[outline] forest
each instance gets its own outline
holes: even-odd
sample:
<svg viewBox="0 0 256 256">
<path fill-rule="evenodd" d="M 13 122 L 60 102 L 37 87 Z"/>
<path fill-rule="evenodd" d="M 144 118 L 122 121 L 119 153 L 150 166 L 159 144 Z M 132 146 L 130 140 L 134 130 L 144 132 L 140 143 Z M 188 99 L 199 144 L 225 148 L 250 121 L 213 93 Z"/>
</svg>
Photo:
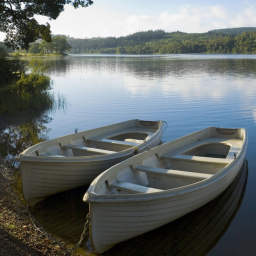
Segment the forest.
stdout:
<svg viewBox="0 0 256 256">
<path fill-rule="evenodd" d="M 222 29 L 209 31 L 206 33 L 186 33 L 178 31 L 169 33 L 162 30 L 152 30 L 144 32 L 139 32 L 123 37 L 111 37 L 103 38 L 79 39 L 68 37 L 67 41 L 71 47 L 70 53 L 94 53 L 117 54 L 160 54 L 195 53 L 256 53 L 256 28 L 251 27 L 247 28 L 242 28 Z"/>
<path fill-rule="evenodd" d="M 115 38 L 115 37 L 82 39 L 72 38 L 68 36 L 60 35 L 52 35 L 52 41 L 47 43 L 45 40 L 39 40 L 29 44 L 28 50 L 17 51 L 19 52 L 34 55 L 44 55 L 53 54 L 62 55 L 68 52 L 73 54 L 84 53 L 94 54 L 98 53 L 105 54 L 168 54 L 191 53 L 213 53 L 224 54 L 231 53 L 256 54 L 256 27 L 244 27 L 242 28 L 236 28 L 212 30 L 205 33 L 187 33 L 178 31 L 168 33 L 163 30 L 151 30 L 144 32 L 138 32 L 127 36 Z M 12 49 L 6 47 L 4 43 L 0 42 L 0 49 L 10 52 Z"/>
</svg>

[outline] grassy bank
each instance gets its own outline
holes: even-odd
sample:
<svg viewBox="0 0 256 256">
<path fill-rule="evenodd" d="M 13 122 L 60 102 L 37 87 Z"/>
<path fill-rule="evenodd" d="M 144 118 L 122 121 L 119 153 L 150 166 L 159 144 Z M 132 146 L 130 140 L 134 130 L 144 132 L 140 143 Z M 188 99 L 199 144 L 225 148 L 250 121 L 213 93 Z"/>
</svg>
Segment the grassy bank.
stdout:
<svg viewBox="0 0 256 256">
<path fill-rule="evenodd" d="M 31 53 L 19 52 L 16 52 L 8 54 L 11 56 L 22 57 L 22 56 L 31 57 L 36 57 L 51 56 L 66 56 L 69 54 L 62 54 L 54 53 L 50 54 L 42 53 Z"/>
</svg>

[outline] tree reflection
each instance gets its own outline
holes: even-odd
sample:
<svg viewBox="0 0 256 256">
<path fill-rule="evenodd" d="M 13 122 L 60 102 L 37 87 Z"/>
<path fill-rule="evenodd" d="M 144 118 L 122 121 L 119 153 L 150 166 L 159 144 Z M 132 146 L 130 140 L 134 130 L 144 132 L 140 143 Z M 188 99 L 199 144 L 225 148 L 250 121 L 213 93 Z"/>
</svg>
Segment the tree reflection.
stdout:
<svg viewBox="0 0 256 256">
<path fill-rule="evenodd" d="M 209 75 L 210 76 L 222 76 L 227 75 L 233 78 L 242 77 L 248 77 L 255 78 L 256 74 L 256 61 L 252 58 L 240 57 L 235 58 L 226 54 L 224 58 L 218 55 L 187 55 L 183 55 L 141 56 L 132 56 L 126 55 L 122 56 L 114 55 L 78 56 L 74 57 L 68 56 L 60 58 L 45 59 L 44 64 L 50 67 L 46 74 L 51 75 L 63 75 L 76 71 L 77 74 L 85 74 L 91 72 L 95 72 L 122 73 L 126 73 L 139 78 L 143 77 L 152 79 L 153 78 L 163 78 L 169 76 L 177 77 Z"/>
<path fill-rule="evenodd" d="M 46 125 L 51 122 L 52 118 L 44 114 L 33 119 L 29 122 L 16 126 L 11 125 L 7 127 L 0 135 L 0 156 L 4 159 L 6 163 L 11 164 L 13 161 L 15 156 L 17 155 L 27 148 L 28 148 L 35 144 L 39 143 L 48 139 L 48 135 L 49 129 Z"/>
</svg>

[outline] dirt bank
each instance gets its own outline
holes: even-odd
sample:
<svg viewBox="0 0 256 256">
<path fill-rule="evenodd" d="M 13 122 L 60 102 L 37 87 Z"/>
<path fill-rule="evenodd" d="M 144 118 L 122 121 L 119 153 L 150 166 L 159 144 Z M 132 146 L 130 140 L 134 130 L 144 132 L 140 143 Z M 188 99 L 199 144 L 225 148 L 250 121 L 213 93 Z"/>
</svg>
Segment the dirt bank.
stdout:
<svg viewBox="0 0 256 256">
<path fill-rule="evenodd" d="M 14 170 L 6 165 L 2 159 L 0 159 L 0 235 L 0 256 L 13 255 L 71 255 L 66 243 L 65 242 L 58 240 L 41 228 L 40 229 L 36 228 L 38 224 L 28 210 L 21 197 L 15 190 L 13 187 L 14 179 Z"/>
</svg>

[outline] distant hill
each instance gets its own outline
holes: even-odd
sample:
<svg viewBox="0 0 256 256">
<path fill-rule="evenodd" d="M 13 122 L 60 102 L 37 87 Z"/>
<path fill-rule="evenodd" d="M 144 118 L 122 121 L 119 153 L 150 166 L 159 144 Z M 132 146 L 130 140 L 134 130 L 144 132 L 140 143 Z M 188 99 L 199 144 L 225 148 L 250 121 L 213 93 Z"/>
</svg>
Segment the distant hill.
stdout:
<svg viewBox="0 0 256 256">
<path fill-rule="evenodd" d="M 245 32 L 256 32 L 256 27 L 241 27 L 239 28 L 233 28 L 219 29 L 207 31 L 209 32 L 207 33 L 212 35 L 215 34 L 232 35 L 236 35 L 241 34 Z"/>
<path fill-rule="evenodd" d="M 211 30 L 205 33 L 187 33 L 178 31 L 172 32 L 166 32 L 163 30 L 152 30 L 134 33 L 130 35 L 121 37 L 116 37 L 81 39 L 68 37 L 68 42 L 71 46 L 71 53 L 92 53 L 115 54 L 161 54 L 184 53 L 256 53 L 256 27 L 242 27 L 240 28 L 232 28 Z M 0 43 L 0 47 L 4 48 L 3 43 Z"/>
<path fill-rule="evenodd" d="M 71 53 L 92 53 L 115 54 L 160 54 L 183 53 L 202 53 L 206 52 L 211 53 L 256 53 L 256 27 L 245 27 L 243 28 L 236 28 L 212 30 L 205 33 L 187 33 L 178 31 L 174 32 L 166 32 L 162 30 L 151 30 L 143 32 L 138 32 L 127 36 L 115 38 L 115 37 L 83 39 L 69 38 L 68 43 L 72 46 Z"/>
</svg>

